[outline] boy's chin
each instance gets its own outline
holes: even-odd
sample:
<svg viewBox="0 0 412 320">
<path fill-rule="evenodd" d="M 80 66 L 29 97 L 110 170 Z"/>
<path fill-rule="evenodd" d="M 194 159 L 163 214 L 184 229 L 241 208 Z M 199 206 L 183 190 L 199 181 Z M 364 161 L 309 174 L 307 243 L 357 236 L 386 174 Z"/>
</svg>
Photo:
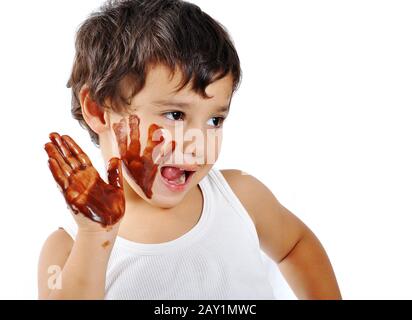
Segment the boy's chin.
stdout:
<svg viewBox="0 0 412 320">
<path fill-rule="evenodd" d="M 170 197 L 168 198 L 165 197 L 160 195 L 155 195 L 155 193 L 151 199 L 145 198 L 146 201 L 152 206 L 164 209 L 170 209 L 178 205 L 181 200 L 182 199 L 177 199 L 175 198 L 171 199 Z"/>
</svg>

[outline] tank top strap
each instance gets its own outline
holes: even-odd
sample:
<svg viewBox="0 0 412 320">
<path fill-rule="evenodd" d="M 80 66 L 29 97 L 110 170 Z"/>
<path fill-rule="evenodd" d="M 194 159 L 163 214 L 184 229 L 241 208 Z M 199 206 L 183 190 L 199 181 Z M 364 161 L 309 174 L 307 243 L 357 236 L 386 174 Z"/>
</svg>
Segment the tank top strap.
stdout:
<svg viewBox="0 0 412 320">
<path fill-rule="evenodd" d="M 220 170 L 216 168 L 212 168 L 210 171 L 209 176 L 212 182 L 217 188 L 215 191 L 215 197 L 218 197 L 218 194 L 222 195 L 225 199 L 228 204 L 232 207 L 243 223 L 250 232 L 249 233 L 252 237 L 255 244 L 259 246 L 259 240 L 256 228 L 254 223 L 246 209 L 236 195 L 223 175 Z"/>
</svg>

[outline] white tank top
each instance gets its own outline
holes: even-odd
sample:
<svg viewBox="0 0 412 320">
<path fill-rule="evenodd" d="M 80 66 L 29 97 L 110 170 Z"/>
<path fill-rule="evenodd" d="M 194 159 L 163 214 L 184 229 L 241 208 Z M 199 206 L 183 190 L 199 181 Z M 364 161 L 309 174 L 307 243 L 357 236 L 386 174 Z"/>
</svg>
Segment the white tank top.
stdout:
<svg viewBox="0 0 412 320">
<path fill-rule="evenodd" d="M 204 199 L 202 212 L 198 222 L 191 230 L 175 240 L 156 244 L 137 243 L 118 236 L 115 242 L 109 261 L 106 276 L 106 290 L 105 299 L 185 299 L 189 300 L 200 299 L 275 299 L 273 284 L 269 279 L 270 271 L 265 263 L 254 224 L 246 210 L 232 190 L 219 169 L 212 168 L 199 184 Z M 74 239 L 78 228 L 72 218 L 69 223 L 62 226 Z"/>
</svg>

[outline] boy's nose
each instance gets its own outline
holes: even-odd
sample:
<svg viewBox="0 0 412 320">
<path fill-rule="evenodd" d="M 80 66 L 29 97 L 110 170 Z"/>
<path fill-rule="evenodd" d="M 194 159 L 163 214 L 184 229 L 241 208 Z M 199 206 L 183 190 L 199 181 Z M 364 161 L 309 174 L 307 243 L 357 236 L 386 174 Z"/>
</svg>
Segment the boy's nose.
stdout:
<svg viewBox="0 0 412 320">
<path fill-rule="evenodd" d="M 185 131 L 183 145 L 184 154 L 188 157 L 193 161 L 200 162 L 198 163 L 203 165 L 204 161 L 207 139 L 206 132 L 199 127 L 190 127 Z"/>
</svg>

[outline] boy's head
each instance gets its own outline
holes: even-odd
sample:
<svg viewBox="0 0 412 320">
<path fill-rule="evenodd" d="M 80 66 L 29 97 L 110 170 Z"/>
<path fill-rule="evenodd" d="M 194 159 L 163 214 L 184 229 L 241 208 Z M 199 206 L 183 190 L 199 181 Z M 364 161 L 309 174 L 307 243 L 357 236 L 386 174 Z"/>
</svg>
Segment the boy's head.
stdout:
<svg viewBox="0 0 412 320">
<path fill-rule="evenodd" d="M 224 28 L 194 4 L 178 0 L 125 0 L 121 1 L 109 1 L 82 23 L 76 35 L 76 54 L 72 73 L 67 85 L 72 89 L 72 114 L 89 132 L 94 143 L 101 148 L 105 160 L 121 154 L 127 169 L 124 173 L 125 180 L 132 189 L 152 204 L 164 207 L 174 206 L 194 186 L 206 175 L 217 158 L 220 146 L 222 120 L 227 116 L 232 95 L 240 83 L 241 73 L 239 59 L 233 43 Z M 164 154 L 158 167 L 145 162 L 146 171 L 140 171 L 125 159 L 119 132 L 125 132 L 129 143 L 131 139 L 130 130 L 134 125 L 138 127 L 142 156 L 146 146 L 157 145 L 149 142 L 160 138 L 149 134 L 149 128 L 163 128 L 166 140 L 160 145 Z M 182 182 L 182 176 L 178 180 L 176 170 L 166 168 L 166 164 L 181 166 L 194 171 L 184 188 L 175 188 L 164 182 L 167 176 L 174 182 Z"/>
</svg>

